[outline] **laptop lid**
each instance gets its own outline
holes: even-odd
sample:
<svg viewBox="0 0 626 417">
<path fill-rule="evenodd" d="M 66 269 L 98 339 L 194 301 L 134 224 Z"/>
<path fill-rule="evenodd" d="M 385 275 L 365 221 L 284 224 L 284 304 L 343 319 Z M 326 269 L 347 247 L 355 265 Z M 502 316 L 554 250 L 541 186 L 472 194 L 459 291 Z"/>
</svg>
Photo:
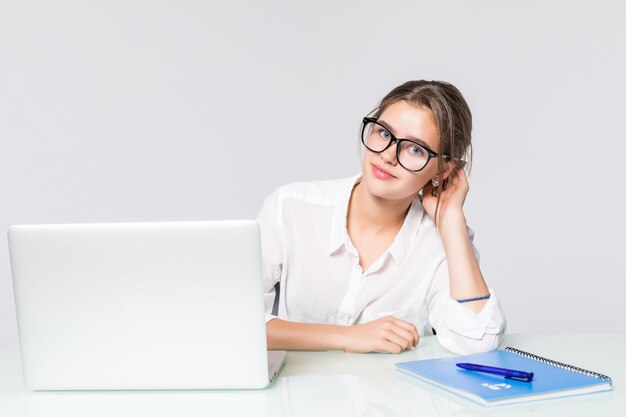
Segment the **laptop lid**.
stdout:
<svg viewBox="0 0 626 417">
<path fill-rule="evenodd" d="M 32 389 L 172 389 L 261 388 L 269 383 L 265 325 L 259 228 L 255 221 L 199 221 L 195 222 L 160 222 L 13 226 L 9 228 L 9 244 L 25 383 Z"/>
</svg>

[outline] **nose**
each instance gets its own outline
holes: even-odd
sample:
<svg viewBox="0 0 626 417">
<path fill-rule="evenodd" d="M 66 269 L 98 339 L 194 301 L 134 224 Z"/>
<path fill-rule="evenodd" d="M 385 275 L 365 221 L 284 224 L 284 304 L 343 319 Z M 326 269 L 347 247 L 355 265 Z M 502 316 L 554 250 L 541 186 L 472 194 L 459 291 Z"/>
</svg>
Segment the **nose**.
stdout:
<svg viewBox="0 0 626 417">
<path fill-rule="evenodd" d="M 396 155 L 398 143 L 396 142 L 395 142 L 385 150 L 379 154 L 382 160 L 386 163 L 388 163 L 395 166 L 397 163 L 397 153 Z"/>
</svg>

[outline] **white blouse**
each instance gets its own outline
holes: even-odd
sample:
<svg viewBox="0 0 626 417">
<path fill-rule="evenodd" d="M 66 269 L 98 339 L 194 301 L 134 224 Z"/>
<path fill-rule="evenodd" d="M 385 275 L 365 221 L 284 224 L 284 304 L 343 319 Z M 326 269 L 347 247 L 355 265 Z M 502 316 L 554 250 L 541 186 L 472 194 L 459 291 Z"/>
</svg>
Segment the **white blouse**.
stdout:
<svg viewBox="0 0 626 417">
<path fill-rule="evenodd" d="M 277 189 L 265 201 L 257 220 L 261 230 L 266 317 L 267 321 L 277 318 L 294 322 L 345 325 L 364 323 L 389 315 L 413 323 L 420 335 L 431 335 L 434 328 L 441 345 L 455 353 L 466 354 L 496 349 L 502 341 L 505 328 L 505 320 L 495 293 L 490 289 L 491 297 L 480 313 L 476 314 L 450 297 L 447 261 L 443 246 L 431 217 L 427 215 L 418 197 L 413 201 L 403 224 L 391 247 L 364 271 L 360 267 L 358 254 L 349 237 L 346 221 L 349 201 L 352 189 L 362 176 L 358 175 L 345 179 L 288 184 Z M 276 292 L 274 286 L 280 282 L 277 316 L 272 314 Z M 473 232 L 468 227 L 469 237 L 473 240 Z M 473 247 L 478 260 L 478 251 Z"/>
</svg>

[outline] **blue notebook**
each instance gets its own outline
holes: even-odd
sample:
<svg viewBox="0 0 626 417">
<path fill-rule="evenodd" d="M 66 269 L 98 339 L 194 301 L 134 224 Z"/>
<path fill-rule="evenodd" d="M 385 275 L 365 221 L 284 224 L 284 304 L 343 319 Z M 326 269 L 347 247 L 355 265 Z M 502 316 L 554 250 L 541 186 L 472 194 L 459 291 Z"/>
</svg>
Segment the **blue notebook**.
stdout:
<svg viewBox="0 0 626 417">
<path fill-rule="evenodd" d="M 402 362 L 396 364 L 396 370 L 460 395 L 486 406 L 508 404 L 512 403 L 570 396 L 602 391 L 612 390 L 612 381 L 608 376 L 551 360 L 516 349 L 508 347 L 506 349 L 483 353 L 448 358 Z M 499 376 L 461 369 L 455 365 L 463 362 L 524 371 L 535 373 L 532 382 L 516 381 Z"/>
</svg>

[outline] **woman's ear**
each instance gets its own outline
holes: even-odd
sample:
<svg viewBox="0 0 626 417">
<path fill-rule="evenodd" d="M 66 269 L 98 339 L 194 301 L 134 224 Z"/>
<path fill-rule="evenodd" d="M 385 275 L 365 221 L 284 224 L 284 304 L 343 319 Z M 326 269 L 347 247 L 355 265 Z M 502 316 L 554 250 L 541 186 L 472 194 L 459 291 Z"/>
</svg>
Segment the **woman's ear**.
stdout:
<svg viewBox="0 0 626 417">
<path fill-rule="evenodd" d="M 443 179 L 447 179 L 450 175 L 454 174 L 458 169 L 462 169 L 465 165 L 465 161 L 461 160 L 462 159 L 455 158 L 455 159 L 445 162 L 444 163 L 444 168 Z"/>
<path fill-rule="evenodd" d="M 443 176 L 442 180 L 444 180 L 448 178 L 455 171 L 456 167 L 456 166 L 453 161 L 446 161 L 448 162 L 444 162 L 443 171 Z"/>
</svg>

